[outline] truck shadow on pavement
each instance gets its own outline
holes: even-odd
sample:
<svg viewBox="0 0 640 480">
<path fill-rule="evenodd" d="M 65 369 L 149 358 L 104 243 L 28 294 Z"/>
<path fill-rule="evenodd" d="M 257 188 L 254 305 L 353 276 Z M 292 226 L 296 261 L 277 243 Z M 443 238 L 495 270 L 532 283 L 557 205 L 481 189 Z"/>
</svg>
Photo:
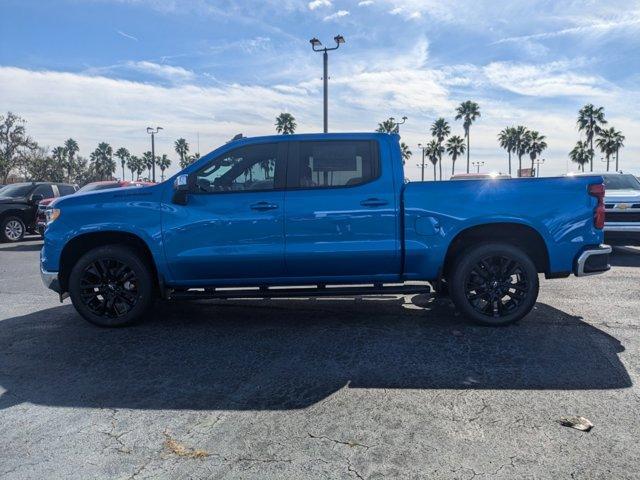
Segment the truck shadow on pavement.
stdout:
<svg viewBox="0 0 640 480">
<path fill-rule="evenodd" d="M 84 323 L 69 304 L 0 321 L 0 386 L 7 391 L 0 396 L 0 409 L 25 402 L 52 406 L 148 409 L 279 410 L 309 407 L 343 388 L 427 389 L 613 389 L 631 386 L 631 380 L 617 355 L 625 349 L 617 339 L 575 317 L 542 303 L 520 324 L 502 329 L 475 326 L 462 322 L 448 302 L 417 298 L 410 304 L 399 298 L 370 300 L 208 301 L 159 305 L 150 319 L 138 326 L 122 329 L 101 329 Z"/>
</svg>

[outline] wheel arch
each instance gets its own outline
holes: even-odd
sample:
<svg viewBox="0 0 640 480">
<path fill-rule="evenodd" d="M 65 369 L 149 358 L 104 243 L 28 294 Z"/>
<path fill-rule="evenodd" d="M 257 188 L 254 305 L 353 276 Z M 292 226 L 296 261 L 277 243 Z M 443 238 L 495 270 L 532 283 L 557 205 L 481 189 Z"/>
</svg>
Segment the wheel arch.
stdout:
<svg viewBox="0 0 640 480">
<path fill-rule="evenodd" d="M 142 258 L 149 267 L 155 287 L 159 289 L 160 279 L 151 250 L 147 243 L 139 236 L 133 233 L 120 231 L 101 231 L 86 233 L 74 237 L 66 243 L 60 255 L 59 278 L 61 289 L 64 292 L 68 291 L 69 279 L 70 273 L 73 267 L 80 257 L 89 251 L 102 246 L 113 245 L 123 245 L 136 251 Z"/>
<path fill-rule="evenodd" d="M 522 223 L 503 221 L 475 225 L 464 229 L 457 233 L 450 243 L 446 253 L 443 268 L 443 274 L 446 279 L 456 257 L 465 250 L 480 243 L 501 242 L 510 244 L 523 250 L 533 261 L 539 273 L 548 273 L 550 269 L 549 254 L 547 245 L 543 237 L 534 227 Z"/>
</svg>

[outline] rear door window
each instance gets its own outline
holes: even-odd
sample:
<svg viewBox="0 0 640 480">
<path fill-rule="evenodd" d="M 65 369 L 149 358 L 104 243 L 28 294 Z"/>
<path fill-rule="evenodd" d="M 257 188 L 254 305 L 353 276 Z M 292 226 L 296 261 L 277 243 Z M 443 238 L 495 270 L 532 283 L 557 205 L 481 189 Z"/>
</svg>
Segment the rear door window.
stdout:
<svg viewBox="0 0 640 480">
<path fill-rule="evenodd" d="M 355 186 L 369 182 L 379 177 L 379 161 L 372 142 L 366 141 L 310 141 L 308 142 L 300 142 L 293 149 L 291 160 L 293 177 L 291 188 L 330 188 Z"/>
<path fill-rule="evenodd" d="M 51 185 L 38 185 L 33 192 L 32 195 L 42 195 L 44 199 L 56 197 L 55 196 L 53 189 Z"/>
</svg>

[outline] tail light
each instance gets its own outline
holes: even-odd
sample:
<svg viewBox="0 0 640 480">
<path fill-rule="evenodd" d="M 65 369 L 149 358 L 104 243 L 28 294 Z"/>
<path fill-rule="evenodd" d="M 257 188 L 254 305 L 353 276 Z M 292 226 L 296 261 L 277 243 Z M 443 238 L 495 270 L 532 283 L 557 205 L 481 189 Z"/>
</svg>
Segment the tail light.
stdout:
<svg viewBox="0 0 640 480">
<path fill-rule="evenodd" d="M 597 229 L 601 229 L 604 227 L 605 219 L 605 207 L 604 202 L 605 188 L 604 184 L 593 184 L 589 185 L 588 190 L 590 196 L 596 197 L 598 202 L 596 207 L 594 211 L 594 227 Z"/>
</svg>

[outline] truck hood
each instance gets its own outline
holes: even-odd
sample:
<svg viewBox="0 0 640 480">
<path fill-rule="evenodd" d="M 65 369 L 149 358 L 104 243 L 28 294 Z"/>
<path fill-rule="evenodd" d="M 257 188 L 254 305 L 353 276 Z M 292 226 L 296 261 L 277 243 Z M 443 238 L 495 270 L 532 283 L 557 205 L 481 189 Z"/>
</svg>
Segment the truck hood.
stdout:
<svg viewBox="0 0 640 480">
<path fill-rule="evenodd" d="M 27 199 L 24 197 L 0 197 L 0 204 L 23 204 L 27 203 Z"/>
<path fill-rule="evenodd" d="M 136 188 L 127 188 L 115 187 L 111 189 L 101 190 L 74 194 L 56 198 L 50 205 L 57 208 L 64 208 L 65 206 L 82 205 L 109 202 L 116 198 L 120 200 L 124 197 L 134 199 L 149 200 L 158 199 L 162 184 L 156 184 L 152 186 Z"/>
<path fill-rule="evenodd" d="M 605 190 L 605 203 L 640 203 L 640 190 L 626 189 L 620 190 Z"/>
</svg>

